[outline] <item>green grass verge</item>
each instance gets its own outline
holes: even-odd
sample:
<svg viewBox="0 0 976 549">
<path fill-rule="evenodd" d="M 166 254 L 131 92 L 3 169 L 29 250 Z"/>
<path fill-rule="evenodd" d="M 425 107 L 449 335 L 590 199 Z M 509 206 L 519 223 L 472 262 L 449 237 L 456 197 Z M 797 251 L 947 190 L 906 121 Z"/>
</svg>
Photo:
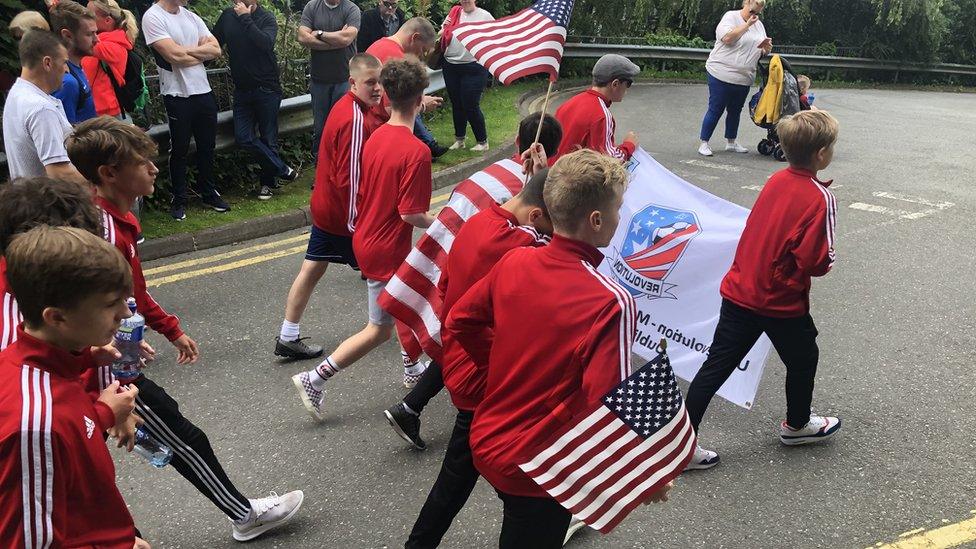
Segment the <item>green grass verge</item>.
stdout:
<svg viewBox="0 0 976 549">
<path fill-rule="evenodd" d="M 191 200 L 191 204 L 187 209 L 187 218 L 181 222 L 174 221 L 165 209 L 148 209 L 143 212 L 141 221 L 144 235 L 150 239 L 163 237 L 179 233 L 194 232 L 243 220 L 261 217 L 302 207 L 308 203 L 310 184 L 314 177 L 312 170 L 308 168 L 296 181 L 284 186 L 269 200 L 258 200 L 254 194 L 246 196 L 225 194 L 224 198 L 233 206 L 230 212 L 217 213 L 205 208 L 197 201 Z M 538 82 L 527 82 L 508 86 L 496 85 L 486 91 L 481 104 L 485 114 L 490 147 L 503 146 L 514 138 L 520 118 L 516 103 L 521 94 L 543 86 Z M 448 146 L 454 142 L 454 132 L 449 101 L 445 101 L 445 105 L 428 120 L 428 126 L 440 144 Z M 461 163 L 482 155 L 465 149 L 448 152 L 433 164 L 435 172 Z M 471 147 L 476 143 L 468 127 L 467 146 Z"/>
</svg>

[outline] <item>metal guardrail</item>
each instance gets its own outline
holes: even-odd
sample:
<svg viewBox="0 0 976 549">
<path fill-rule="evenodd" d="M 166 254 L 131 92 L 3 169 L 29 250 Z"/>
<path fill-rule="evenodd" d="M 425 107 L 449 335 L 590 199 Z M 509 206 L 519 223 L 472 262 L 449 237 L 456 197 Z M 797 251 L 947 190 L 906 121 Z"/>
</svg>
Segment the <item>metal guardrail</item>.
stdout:
<svg viewBox="0 0 976 549">
<path fill-rule="evenodd" d="M 856 57 L 822 56 L 799 54 L 788 54 L 790 63 L 795 66 L 842 69 L 894 71 L 975 76 L 976 66 L 945 63 L 924 63 L 884 60 Z M 575 42 L 565 44 L 564 57 L 597 58 L 608 53 L 615 53 L 635 59 L 659 59 L 666 60 L 705 61 L 710 53 L 709 49 L 623 44 L 596 44 Z M 283 135 L 306 130 L 312 125 L 311 97 L 309 94 L 283 99 L 279 113 L 279 133 Z M 231 110 L 218 113 L 217 151 L 227 149 L 235 145 Z M 169 137 L 167 124 L 156 124 L 148 131 L 159 145 L 160 151 L 167 151 L 169 147 Z M 427 93 L 445 89 L 442 72 L 433 70 L 430 74 L 431 81 Z M 6 155 L 0 152 L 0 169 L 6 172 Z M 225 77 L 225 69 L 215 69 L 208 72 Z M 166 153 L 161 152 L 160 159 L 166 159 Z"/>
<path fill-rule="evenodd" d="M 802 55 L 789 54 L 790 65 L 797 66 L 827 68 L 914 72 L 960 75 L 976 75 L 976 66 L 946 63 L 923 63 L 853 57 Z M 708 49 L 660 46 L 617 44 L 601 44 L 567 43 L 564 48 L 564 57 L 589 58 L 597 58 L 608 53 L 614 53 L 637 59 L 666 59 L 696 61 L 706 61 L 710 52 Z"/>
</svg>

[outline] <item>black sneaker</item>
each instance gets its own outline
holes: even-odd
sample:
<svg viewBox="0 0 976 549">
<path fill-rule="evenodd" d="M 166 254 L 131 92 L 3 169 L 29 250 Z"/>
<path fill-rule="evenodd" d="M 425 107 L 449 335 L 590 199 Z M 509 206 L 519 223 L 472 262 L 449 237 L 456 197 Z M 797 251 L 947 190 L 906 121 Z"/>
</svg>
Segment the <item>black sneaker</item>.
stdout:
<svg viewBox="0 0 976 549">
<path fill-rule="evenodd" d="M 296 180 L 299 174 L 298 170 L 295 169 L 289 166 L 286 166 L 286 171 L 284 175 L 278 177 L 284 181 L 289 182 Z"/>
<path fill-rule="evenodd" d="M 170 212 L 172 218 L 177 221 L 182 221 L 186 219 L 185 206 L 181 205 L 172 205 Z"/>
<path fill-rule="evenodd" d="M 282 340 L 279 335 L 276 340 L 274 355 L 292 359 L 299 359 L 299 360 L 316 358 L 322 355 L 324 350 L 321 346 L 304 344 L 304 340 L 309 338 L 299 338 L 293 341 Z"/>
<path fill-rule="evenodd" d="M 214 195 L 202 199 L 203 203 L 211 207 L 214 211 L 222 213 L 230 210 L 231 209 L 230 205 L 225 202 L 219 194 L 215 193 Z"/>
<path fill-rule="evenodd" d="M 415 448 L 419 450 L 425 450 L 427 446 L 425 442 L 420 436 L 420 421 L 419 416 L 414 415 L 407 411 L 402 401 L 401 402 L 383 412 L 396 434 L 409 443 Z"/>
<path fill-rule="evenodd" d="M 261 186 L 260 190 L 258 194 L 258 200 L 266 200 L 271 199 L 273 195 L 271 190 L 269 186 Z"/>
<path fill-rule="evenodd" d="M 449 149 L 440 145 L 435 141 L 433 141 L 428 145 L 431 151 L 432 158 L 436 159 L 445 154 Z"/>
</svg>

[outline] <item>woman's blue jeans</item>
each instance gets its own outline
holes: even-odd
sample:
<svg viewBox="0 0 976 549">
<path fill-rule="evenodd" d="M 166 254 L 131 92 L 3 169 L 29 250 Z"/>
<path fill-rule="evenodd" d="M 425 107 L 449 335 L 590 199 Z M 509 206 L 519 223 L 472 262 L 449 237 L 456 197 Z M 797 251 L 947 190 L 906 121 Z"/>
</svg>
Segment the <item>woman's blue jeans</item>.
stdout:
<svg viewBox="0 0 976 549">
<path fill-rule="evenodd" d="M 709 92 L 708 109 L 703 119 L 700 136 L 701 141 L 709 141 L 723 113 L 726 112 L 725 138 L 731 140 L 736 139 L 739 125 L 740 116 L 750 89 L 750 86 L 725 83 L 708 73 L 707 77 Z"/>
</svg>

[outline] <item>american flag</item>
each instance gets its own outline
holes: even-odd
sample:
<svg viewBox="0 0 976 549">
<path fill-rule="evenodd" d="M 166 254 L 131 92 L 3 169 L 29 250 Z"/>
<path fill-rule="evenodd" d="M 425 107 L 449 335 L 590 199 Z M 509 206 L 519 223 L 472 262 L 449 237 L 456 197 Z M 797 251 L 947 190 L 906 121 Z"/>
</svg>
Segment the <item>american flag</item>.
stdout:
<svg viewBox="0 0 976 549">
<path fill-rule="evenodd" d="M 634 217 L 631 228 L 621 253 L 626 263 L 633 269 L 648 278 L 662 280 L 666 277 L 686 248 L 691 239 L 701 232 L 694 216 L 686 212 L 670 210 L 663 208 L 652 208 L 647 212 Z"/>
<path fill-rule="evenodd" d="M 521 165 L 509 158 L 491 165 L 458 184 L 446 205 L 438 215 L 436 220 L 419 240 L 380 296 L 379 301 L 380 306 L 413 332 L 414 340 L 401 342 L 405 351 L 412 360 L 418 360 L 421 349 L 434 360 L 441 361 L 440 315 L 441 302 L 437 286 L 456 234 L 467 219 L 493 203 L 503 203 L 519 192 L 523 186 L 524 178 Z"/>
<path fill-rule="evenodd" d="M 577 518 L 602 533 L 608 533 L 651 494 L 679 475 L 694 454 L 696 439 L 663 344 L 658 355 L 614 388 L 588 410 L 581 410 L 549 440 L 532 460 L 519 466 L 523 471 Z"/>
<path fill-rule="evenodd" d="M 539 0 L 531 6 L 510 16 L 487 22 L 461 24 L 453 34 L 495 78 L 506 85 L 521 77 L 541 73 L 549 74 L 551 81 L 555 81 L 558 75 L 566 34 L 573 8 L 573 0 Z"/>
</svg>

